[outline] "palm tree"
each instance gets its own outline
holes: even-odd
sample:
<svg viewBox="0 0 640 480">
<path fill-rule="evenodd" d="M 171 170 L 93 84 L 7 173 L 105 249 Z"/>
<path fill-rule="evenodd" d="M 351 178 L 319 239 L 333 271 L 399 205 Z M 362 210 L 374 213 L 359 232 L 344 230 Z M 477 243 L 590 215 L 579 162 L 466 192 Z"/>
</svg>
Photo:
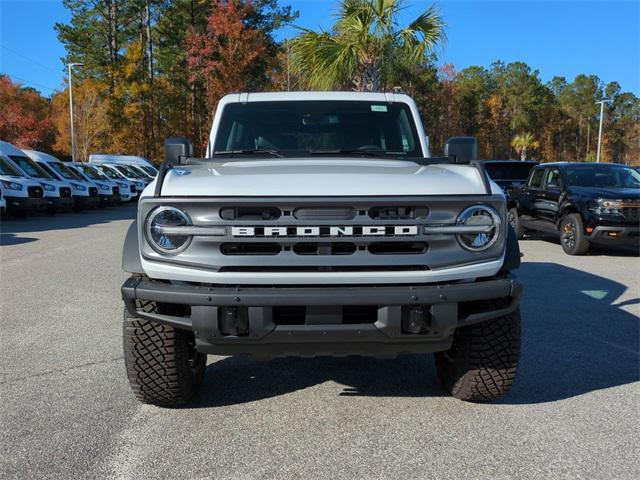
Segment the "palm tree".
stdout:
<svg viewBox="0 0 640 480">
<path fill-rule="evenodd" d="M 352 88 L 357 91 L 380 91 L 387 86 L 389 72 L 395 62 L 401 60 L 419 63 L 427 61 L 437 45 L 445 40 L 444 23 L 436 8 L 431 6 L 403 29 L 399 27 L 398 18 L 405 0 L 342 0 L 336 16 L 336 22 L 330 31 L 317 31 L 301 28 L 302 33 L 291 41 L 291 59 L 293 66 L 305 75 L 309 88 L 325 90 L 337 87 Z"/>
<path fill-rule="evenodd" d="M 511 145 L 516 151 L 520 156 L 522 161 L 526 160 L 527 156 L 527 151 L 530 149 L 537 149 L 541 146 L 535 138 L 530 132 L 526 132 L 517 135 L 511 140 Z"/>
</svg>

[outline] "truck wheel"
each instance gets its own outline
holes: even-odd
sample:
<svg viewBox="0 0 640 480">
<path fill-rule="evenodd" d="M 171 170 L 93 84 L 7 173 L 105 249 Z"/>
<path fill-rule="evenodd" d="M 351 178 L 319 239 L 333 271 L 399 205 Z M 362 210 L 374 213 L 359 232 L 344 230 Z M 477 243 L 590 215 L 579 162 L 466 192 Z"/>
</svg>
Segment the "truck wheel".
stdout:
<svg viewBox="0 0 640 480">
<path fill-rule="evenodd" d="M 457 399 L 474 402 L 483 402 L 497 400 L 506 394 L 514 381 L 519 359 L 520 341 L 520 314 L 517 310 L 510 314 L 499 318 L 460 328 L 455 331 L 453 344 L 449 350 L 435 353 L 436 368 L 441 382 L 447 391 Z M 504 303 L 497 306 L 493 300 L 490 308 L 502 308 Z"/>
<path fill-rule="evenodd" d="M 518 240 L 522 240 L 526 232 L 520 223 L 517 208 L 513 207 L 508 212 L 508 222 L 512 227 L 515 233 Z"/>
<path fill-rule="evenodd" d="M 195 338 L 192 332 L 130 316 L 125 308 L 123 331 L 124 355 L 127 373 L 131 387 L 136 397 L 140 402 L 160 406 L 175 406 L 189 402 L 195 394 L 203 379 L 206 363 L 206 355 L 195 350 Z M 149 301 L 147 308 L 155 309 L 155 305 Z"/>
<path fill-rule="evenodd" d="M 569 255 L 583 255 L 587 253 L 589 249 L 589 242 L 585 237 L 583 223 L 579 214 L 573 213 L 564 217 L 560 224 L 560 237 L 561 245 L 565 253 Z"/>
</svg>

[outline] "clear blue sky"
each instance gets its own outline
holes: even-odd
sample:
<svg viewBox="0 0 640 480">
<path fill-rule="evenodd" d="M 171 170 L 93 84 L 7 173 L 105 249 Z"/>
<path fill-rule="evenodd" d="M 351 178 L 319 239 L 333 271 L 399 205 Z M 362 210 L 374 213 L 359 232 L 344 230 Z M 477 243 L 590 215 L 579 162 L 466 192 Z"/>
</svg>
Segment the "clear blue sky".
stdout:
<svg viewBox="0 0 640 480">
<path fill-rule="evenodd" d="M 442 0 L 437 2 L 446 21 L 448 41 L 440 54 L 440 62 L 453 63 L 458 70 L 473 64 L 487 66 L 499 59 L 507 62 L 520 60 L 539 70 L 542 79 L 546 81 L 559 74 L 570 80 L 579 73 L 596 74 L 605 82 L 618 81 L 623 89 L 640 95 L 640 1 L 578 1 L 556 0 L 523 1 L 519 0 L 483 1 Z M 63 86 L 64 70 L 60 61 L 65 52 L 52 29 L 55 22 L 68 22 L 69 16 L 59 0 L 0 0 L 0 72 L 9 74 L 26 85 L 31 85 L 46 95 Z M 335 2 L 328 0 L 280 0 L 281 4 L 289 4 L 301 12 L 297 25 L 314 28 L 329 27 L 332 22 L 331 14 L 335 11 Z M 414 17 L 431 1 L 409 0 L 403 18 Z M 292 36 L 296 31 L 288 28 L 279 33 L 279 37 Z"/>
</svg>

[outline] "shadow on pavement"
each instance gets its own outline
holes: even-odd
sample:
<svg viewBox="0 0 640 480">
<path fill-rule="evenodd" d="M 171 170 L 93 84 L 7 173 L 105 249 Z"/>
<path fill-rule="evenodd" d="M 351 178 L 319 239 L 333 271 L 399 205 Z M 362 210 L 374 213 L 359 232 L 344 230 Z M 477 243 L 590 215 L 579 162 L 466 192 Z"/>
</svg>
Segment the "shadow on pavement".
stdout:
<svg viewBox="0 0 640 480">
<path fill-rule="evenodd" d="M 19 234 L 81 228 L 93 225 L 128 219 L 135 219 L 137 204 L 127 204 L 122 206 L 91 210 L 75 213 L 59 213 L 55 215 L 42 215 L 23 218 L 3 217 L 0 223 L 0 245 L 14 245 L 37 240 L 38 238 L 24 237 Z"/>
<path fill-rule="evenodd" d="M 626 257 L 640 257 L 640 246 L 621 246 L 617 247 L 613 246 L 597 245 L 591 245 L 589 251 L 586 256 L 603 256 Z M 539 232 L 529 232 L 521 242 L 525 242 L 528 240 L 541 240 L 556 244 L 561 251 L 559 236 L 547 233 Z"/>
<path fill-rule="evenodd" d="M 639 318 L 618 307 L 640 302 L 635 299 L 616 304 L 617 300 L 627 289 L 624 285 L 601 277 L 553 263 L 524 263 L 518 275 L 526 286 L 522 305 L 523 333 L 521 361 L 516 382 L 511 391 L 500 403 L 507 404 L 524 404 L 552 402 L 598 390 L 631 383 L 639 380 L 638 361 Z M 261 362 L 235 357 L 226 357 L 208 366 L 204 383 L 196 399 L 186 408 L 202 408 L 244 403 L 285 394 L 330 381 L 345 385 L 341 395 L 422 397 L 446 395 L 439 386 L 431 354 L 423 355 L 409 355 L 387 360 L 355 357 L 304 359 L 290 358 Z"/>
</svg>

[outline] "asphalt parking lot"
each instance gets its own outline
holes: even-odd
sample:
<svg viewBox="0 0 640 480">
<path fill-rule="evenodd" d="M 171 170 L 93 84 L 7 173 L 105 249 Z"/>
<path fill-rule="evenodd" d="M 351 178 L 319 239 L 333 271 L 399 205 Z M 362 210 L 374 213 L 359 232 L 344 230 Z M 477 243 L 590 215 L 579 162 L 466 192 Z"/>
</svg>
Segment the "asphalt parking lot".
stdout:
<svg viewBox="0 0 640 480">
<path fill-rule="evenodd" d="M 133 206 L 116 209 L 18 220 L 2 220 L 0 242 L 0 479 L 265 478 L 505 478 L 578 478 L 601 479 L 640 478 L 640 395 L 639 370 L 640 258 L 633 252 L 598 251 L 587 257 L 567 257 L 556 242 L 540 239 L 521 242 L 525 262 L 519 274 L 526 288 L 523 304 L 523 351 L 518 378 L 510 394 L 496 405 L 466 404 L 444 395 L 438 384 L 431 355 L 407 356 L 395 360 L 347 359 L 284 359 L 261 363 L 238 358 L 210 357 L 204 387 L 191 406 L 170 410 L 140 405 L 134 400 L 125 377 L 121 346 L 121 302 L 119 288 L 126 275 L 120 269 L 120 251 L 125 232 L 136 212 Z"/>
</svg>

